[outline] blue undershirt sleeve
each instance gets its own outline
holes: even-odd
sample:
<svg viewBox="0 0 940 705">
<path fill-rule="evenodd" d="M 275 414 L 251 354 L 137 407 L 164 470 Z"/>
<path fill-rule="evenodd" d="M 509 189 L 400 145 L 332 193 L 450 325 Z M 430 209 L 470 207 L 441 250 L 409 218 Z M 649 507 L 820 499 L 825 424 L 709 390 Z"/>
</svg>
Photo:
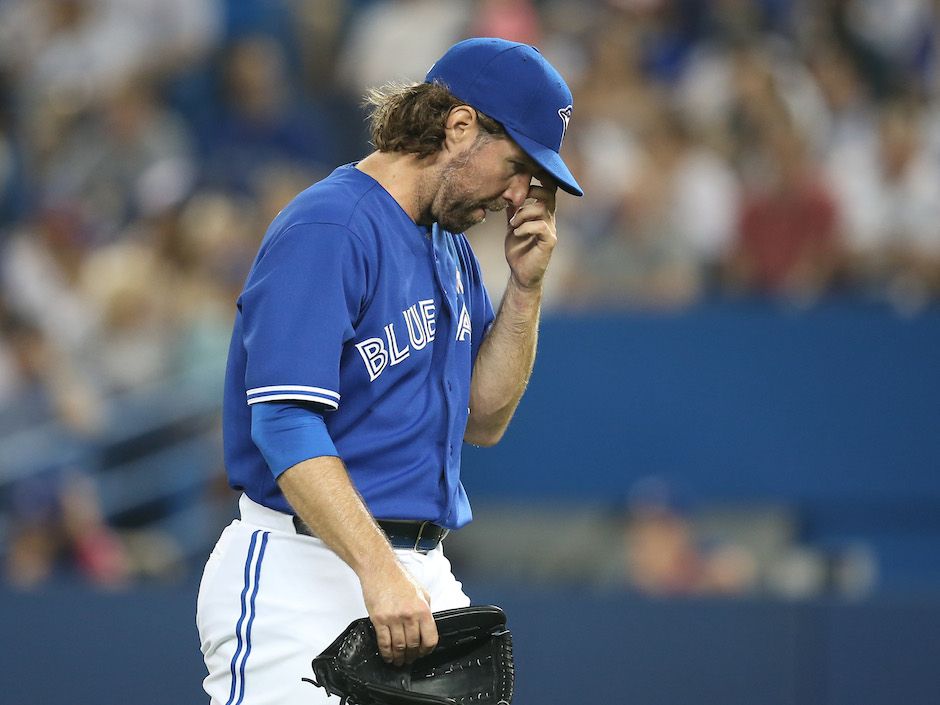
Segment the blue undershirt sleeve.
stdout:
<svg viewBox="0 0 940 705">
<path fill-rule="evenodd" d="M 265 402 L 251 405 L 251 437 L 263 456 L 275 478 L 294 465 L 310 458 L 325 456 L 339 456 L 321 414 L 313 407 L 302 403 L 278 402 Z"/>
</svg>

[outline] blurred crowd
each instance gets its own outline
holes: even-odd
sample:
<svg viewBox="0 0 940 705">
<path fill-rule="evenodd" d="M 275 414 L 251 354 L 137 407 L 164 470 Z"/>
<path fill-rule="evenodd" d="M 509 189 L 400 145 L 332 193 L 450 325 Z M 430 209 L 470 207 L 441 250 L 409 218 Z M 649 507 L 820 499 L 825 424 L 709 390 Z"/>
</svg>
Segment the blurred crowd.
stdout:
<svg viewBox="0 0 940 705">
<path fill-rule="evenodd" d="M 903 312 L 915 312 L 938 293 L 940 261 L 940 117 L 938 110 L 937 4 L 925 1 L 838 0 L 798 2 L 768 1 L 625 3 L 587 33 L 584 73 L 575 83 L 579 130 L 572 130 L 573 148 L 589 194 L 573 217 L 580 226 L 571 290 L 587 305 L 636 303 L 655 306 L 684 304 L 712 291 L 779 296 L 805 306 L 824 294 L 847 292 L 889 301 Z"/>
<path fill-rule="evenodd" d="M 546 305 L 553 310 L 681 308 L 707 297 L 764 296 L 807 307 L 826 295 L 851 295 L 886 303 L 913 316 L 940 294 L 940 3 L 929 0 L 201 0 L 0 0 L 0 436 L 52 421 L 79 435 L 93 436 L 109 423 L 109 398 L 149 383 L 217 384 L 228 341 L 235 298 L 268 222 L 293 195 L 337 165 L 368 153 L 360 98 L 366 87 L 392 80 L 419 80 L 448 45 L 469 35 L 500 36 L 537 45 L 568 78 L 575 97 L 574 118 L 563 150 L 588 195 L 563 199 L 559 211 L 561 237 Z M 505 275 L 498 222 L 471 233 L 496 298 Z"/>
</svg>

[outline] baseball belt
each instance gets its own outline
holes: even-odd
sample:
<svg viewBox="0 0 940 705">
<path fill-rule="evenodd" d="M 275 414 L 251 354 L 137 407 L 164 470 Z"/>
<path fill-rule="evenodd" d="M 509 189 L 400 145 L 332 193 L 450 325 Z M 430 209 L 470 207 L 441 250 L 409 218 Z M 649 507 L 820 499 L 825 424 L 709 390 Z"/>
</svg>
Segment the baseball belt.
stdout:
<svg viewBox="0 0 940 705">
<path fill-rule="evenodd" d="M 387 536 L 393 548 L 412 550 L 424 554 L 435 549 L 448 534 L 450 530 L 428 521 L 406 520 L 377 520 L 377 524 Z M 293 520 L 295 530 L 299 534 L 316 538 L 316 533 L 299 517 L 294 515 Z"/>
</svg>

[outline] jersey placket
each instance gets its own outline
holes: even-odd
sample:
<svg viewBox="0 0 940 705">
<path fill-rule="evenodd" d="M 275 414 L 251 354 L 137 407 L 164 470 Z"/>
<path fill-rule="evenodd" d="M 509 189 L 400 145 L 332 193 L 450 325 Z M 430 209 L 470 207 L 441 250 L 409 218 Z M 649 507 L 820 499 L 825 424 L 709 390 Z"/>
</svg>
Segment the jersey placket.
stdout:
<svg viewBox="0 0 940 705">
<path fill-rule="evenodd" d="M 459 262 L 452 236 L 435 224 L 432 233 L 432 246 L 435 275 L 451 325 L 440 327 L 446 331 L 446 335 L 435 343 L 445 343 L 444 366 L 445 373 L 441 381 L 446 402 L 447 416 L 447 436 L 445 444 L 445 463 L 444 474 L 447 497 L 448 519 L 454 510 L 454 500 L 459 480 L 459 462 L 462 443 L 462 429 L 457 429 L 456 401 L 460 391 L 460 382 L 454 378 L 455 372 L 454 366 L 456 323 L 459 319 L 458 294 L 456 290 Z"/>
</svg>

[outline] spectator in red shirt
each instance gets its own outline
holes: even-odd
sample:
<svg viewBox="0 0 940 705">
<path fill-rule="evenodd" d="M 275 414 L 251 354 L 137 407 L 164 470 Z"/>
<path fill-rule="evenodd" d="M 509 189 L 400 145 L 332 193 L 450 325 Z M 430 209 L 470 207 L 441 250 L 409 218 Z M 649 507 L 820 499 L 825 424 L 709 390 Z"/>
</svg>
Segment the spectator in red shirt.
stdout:
<svg viewBox="0 0 940 705">
<path fill-rule="evenodd" d="M 812 300 L 830 284 L 837 265 L 839 248 L 838 219 L 834 197 L 810 158 L 804 138 L 789 121 L 781 120 L 765 126 L 745 197 L 742 202 L 738 228 L 738 239 L 728 264 L 731 285 L 751 291 L 785 295 L 800 300 Z"/>
</svg>

